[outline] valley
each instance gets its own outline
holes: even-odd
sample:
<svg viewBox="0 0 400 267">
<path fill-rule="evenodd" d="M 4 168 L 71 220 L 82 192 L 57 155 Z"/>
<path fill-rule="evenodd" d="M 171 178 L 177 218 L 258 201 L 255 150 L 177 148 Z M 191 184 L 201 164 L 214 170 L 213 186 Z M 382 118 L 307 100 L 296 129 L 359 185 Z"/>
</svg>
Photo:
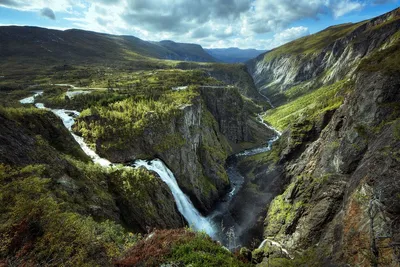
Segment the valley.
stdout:
<svg viewBox="0 0 400 267">
<path fill-rule="evenodd" d="M 399 265 L 400 219 L 400 149 L 400 8 L 369 20 L 334 26 L 290 42 L 259 55 L 244 63 L 221 63 L 199 45 L 169 41 L 149 42 L 130 36 L 120 36 L 77 30 L 60 31 L 34 27 L 0 26 L 0 202 L 0 266 L 295 266 L 395 266 Z"/>
</svg>

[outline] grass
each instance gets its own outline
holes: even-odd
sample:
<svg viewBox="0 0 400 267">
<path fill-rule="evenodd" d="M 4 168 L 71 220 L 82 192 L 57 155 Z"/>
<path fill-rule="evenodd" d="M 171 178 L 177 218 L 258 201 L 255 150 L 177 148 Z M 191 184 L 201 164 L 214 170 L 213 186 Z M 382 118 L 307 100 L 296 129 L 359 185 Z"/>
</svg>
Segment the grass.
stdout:
<svg viewBox="0 0 400 267">
<path fill-rule="evenodd" d="M 110 140 L 110 143 L 104 144 L 109 150 L 110 146 L 117 147 L 123 147 L 136 136 L 141 135 L 146 127 L 155 127 L 160 130 L 165 123 L 169 123 L 172 117 L 178 116 L 182 112 L 180 108 L 186 104 L 190 104 L 192 99 L 198 95 L 193 89 L 189 89 L 182 91 L 170 91 L 160 96 L 157 100 L 149 99 L 136 100 L 134 96 L 124 100 L 109 104 L 106 106 L 93 106 L 84 110 L 74 126 L 74 130 L 80 132 L 85 139 L 94 144 L 98 140 Z M 167 144 L 158 146 L 161 151 L 170 145 Z M 115 136 L 118 136 L 118 142 L 115 142 Z"/>
<path fill-rule="evenodd" d="M 120 267 L 125 266 L 158 266 L 165 264 L 200 267 L 201 266 L 252 266 L 240 260 L 233 254 L 222 247 L 205 234 L 197 233 L 187 229 L 177 229 L 175 230 L 158 230 L 152 233 L 146 238 L 141 241 L 134 246 L 120 259 L 115 262 L 115 265 Z"/>
<path fill-rule="evenodd" d="M 335 109 L 341 105 L 343 100 L 343 96 L 341 93 L 351 88 L 351 84 L 342 80 L 331 85 L 322 87 L 316 90 L 298 98 L 284 105 L 272 110 L 268 111 L 263 119 L 279 130 L 285 130 L 289 125 L 294 123 L 301 118 L 307 118 L 308 120 L 312 120 L 316 118 L 325 111 Z"/>
<path fill-rule="evenodd" d="M 394 76 L 395 75 L 399 75 L 400 71 L 400 41 L 397 41 L 392 45 L 385 49 L 376 51 L 370 56 L 362 61 L 358 67 L 358 71 L 371 72 L 382 72 L 388 75 Z M 400 36 L 400 30 L 397 35 L 398 39 Z"/>
<path fill-rule="evenodd" d="M 98 222 L 91 217 L 80 214 L 70 209 L 70 203 L 65 202 L 56 195 L 63 195 L 59 188 L 55 189 L 51 179 L 46 177 L 46 165 L 28 165 L 21 168 L 8 165 L 0 164 L 0 202 L 2 203 L 0 221 L 0 259 L 9 259 L 9 262 L 18 265 L 45 265 L 49 266 L 64 265 L 73 265 L 77 266 L 89 265 L 94 266 L 109 265 L 112 258 L 117 257 L 128 247 L 134 244 L 137 240 L 138 236 L 126 232 L 122 226 L 110 221 Z"/>
</svg>

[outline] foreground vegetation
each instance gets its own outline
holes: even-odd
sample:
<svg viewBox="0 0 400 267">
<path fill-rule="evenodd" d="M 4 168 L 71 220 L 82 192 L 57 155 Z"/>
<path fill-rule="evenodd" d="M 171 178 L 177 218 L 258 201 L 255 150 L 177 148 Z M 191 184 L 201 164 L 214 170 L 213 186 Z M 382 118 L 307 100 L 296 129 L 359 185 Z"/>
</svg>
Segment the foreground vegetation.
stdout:
<svg viewBox="0 0 400 267">
<path fill-rule="evenodd" d="M 58 119 L 51 112 L 30 108 L 4 108 L 0 109 L 0 121 L 3 127 L 0 131 L 0 138 L 7 141 L 0 144 L 0 148 L 13 152 L 16 156 L 5 154 L 0 155 L 0 250 L 0 264 L 15 266 L 31 265 L 52 266 L 110 266 L 134 255 L 148 256 L 147 262 L 153 262 L 152 257 L 159 262 L 177 262 L 199 266 L 203 263 L 210 262 L 211 266 L 223 265 L 244 266 L 242 262 L 209 238 L 202 234 L 196 234 L 188 230 L 179 230 L 164 234 L 157 232 L 143 238 L 144 230 L 124 223 L 126 215 L 119 209 L 117 203 L 123 200 L 125 207 L 131 207 L 128 213 L 137 213 L 146 218 L 145 223 L 156 221 L 158 216 L 157 204 L 163 203 L 163 213 L 167 212 L 168 202 L 172 199 L 162 199 L 162 195 L 156 191 L 163 187 L 154 174 L 144 169 L 105 169 L 90 162 Z M 166 252 L 151 249 L 147 251 L 141 249 L 142 244 L 148 242 L 150 237 L 157 240 L 165 240 L 156 245 Z M 56 141 L 55 136 L 62 138 L 62 142 Z M 154 194 L 157 196 L 153 205 Z"/>
<path fill-rule="evenodd" d="M 177 230 L 158 230 L 132 247 L 123 257 L 115 262 L 116 266 L 158 266 L 164 263 L 169 263 L 175 266 L 219 266 L 250 266 L 246 259 L 237 255 L 233 256 L 228 250 L 222 247 L 205 234 L 200 233 L 196 233 L 188 229 L 179 229 Z"/>
</svg>

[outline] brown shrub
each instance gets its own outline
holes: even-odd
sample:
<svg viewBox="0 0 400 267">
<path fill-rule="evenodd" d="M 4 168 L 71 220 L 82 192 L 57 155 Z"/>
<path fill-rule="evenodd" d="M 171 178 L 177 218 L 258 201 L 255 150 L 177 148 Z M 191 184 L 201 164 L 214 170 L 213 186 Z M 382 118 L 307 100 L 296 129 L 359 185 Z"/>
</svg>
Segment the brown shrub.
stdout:
<svg viewBox="0 0 400 267">
<path fill-rule="evenodd" d="M 115 266 L 121 267 L 132 266 L 158 266 L 162 263 L 164 256 L 168 255 L 171 251 L 173 245 L 182 243 L 194 238 L 195 237 L 195 233 L 185 229 L 173 229 L 171 230 L 157 230 L 153 232 L 139 242 L 126 253 L 124 257 L 114 262 Z"/>
</svg>

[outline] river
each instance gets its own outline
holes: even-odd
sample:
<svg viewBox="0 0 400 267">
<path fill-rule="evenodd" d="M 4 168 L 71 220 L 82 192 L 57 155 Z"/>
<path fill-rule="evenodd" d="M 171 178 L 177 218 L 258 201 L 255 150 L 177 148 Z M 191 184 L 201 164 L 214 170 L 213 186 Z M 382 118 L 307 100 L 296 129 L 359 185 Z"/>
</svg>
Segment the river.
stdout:
<svg viewBox="0 0 400 267">
<path fill-rule="evenodd" d="M 158 174 L 160 178 L 167 184 L 172 193 L 179 211 L 183 216 L 191 227 L 198 231 L 203 231 L 229 248 L 233 249 L 244 244 L 249 245 L 249 236 L 248 232 L 254 227 L 256 217 L 255 212 L 245 212 L 251 216 L 241 220 L 231 212 L 241 208 L 244 209 L 250 204 L 249 210 L 252 204 L 249 203 L 234 205 L 232 204 L 238 194 L 240 195 L 243 186 L 246 180 L 239 172 L 237 168 L 237 163 L 238 159 L 265 152 L 270 150 L 273 144 L 279 137 L 282 134 L 268 125 L 262 119 L 262 113 L 257 116 L 262 124 L 276 132 L 276 136 L 272 139 L 267 141 L 267 145 L 260 147 L 244 151 L 228 158 L 226 170 L 231 183 L 231 190 L 216 205 L 213 211 L 206 217 L 202 216 L 194 206 L 187 195 L 182 192 L 173 174 L 163 162 L 159 159 L 154 159 L 150 161 L 141 160 L 137 160 L 130 165 L 123 168 L 136 168 L 143 167 Z M 80 114 L 77 110 L 54 109 L 46 108 L 44 104 L 40 103 L 35 103 L 35 98 L 41 95 L 43 91 L 35 91 L 34 95 L 20 100 L 21 104 L 34 104 L 37 108 L 50 110 L 55 114 L 62 119 L 64 125 L 70 132 L 82 149 L 93 161 L 93 162 L 105 167 L 115 167 L 117 166 L 106 159 L 102 158 L 86 143 L 82 137 L 78 136 L 71 131 L 76 117 Z"/>
</svg>

